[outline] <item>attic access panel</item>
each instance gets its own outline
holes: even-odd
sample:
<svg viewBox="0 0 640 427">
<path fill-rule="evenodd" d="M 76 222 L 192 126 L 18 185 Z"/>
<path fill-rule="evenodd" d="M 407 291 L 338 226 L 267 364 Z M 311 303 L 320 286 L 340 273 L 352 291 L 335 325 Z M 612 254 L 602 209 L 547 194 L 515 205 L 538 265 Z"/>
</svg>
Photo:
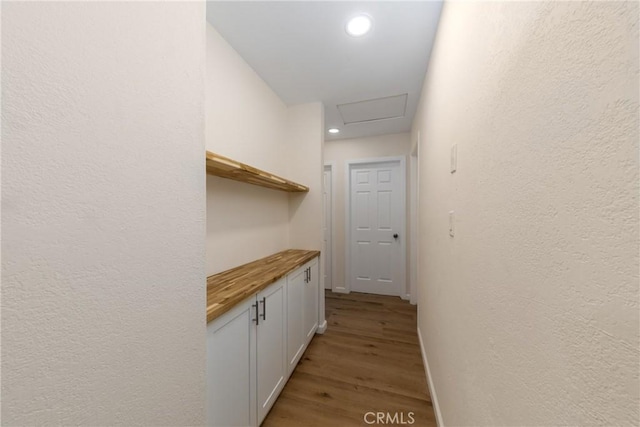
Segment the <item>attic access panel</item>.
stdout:
<svg viewBox="0 0 640 427">
<path fill-rule="evenodd" d="M 345 125 L 397 118 L 405 117 L 406 111 L 408 93 L 404 94 L 367 100 L 336 105 Z"/>
</svg>

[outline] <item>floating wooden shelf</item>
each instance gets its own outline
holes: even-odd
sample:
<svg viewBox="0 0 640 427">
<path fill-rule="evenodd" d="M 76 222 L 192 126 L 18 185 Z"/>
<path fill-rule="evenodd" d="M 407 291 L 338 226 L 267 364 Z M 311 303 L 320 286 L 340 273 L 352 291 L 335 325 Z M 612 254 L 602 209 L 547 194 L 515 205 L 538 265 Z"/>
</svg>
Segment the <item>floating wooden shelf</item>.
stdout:
<svg viewBox="0 0 640 427">
<path fill-rule="evenodd" d="M 308 192 L 309 188 L 303 185 L 293 182 L 272 174 L 242 163 L 208 151 L 206 153 L 206 169 L 209 174 L 246 183 L 287 192 Z"/>
<path fill-rule="evenodd" d="M 317 250 L 303 250 L 289 249 L 232 269 L 207 277 L 207 323 L 223 314 L 245 299 L 263 289 L 320 254 Z"/>
</svg>

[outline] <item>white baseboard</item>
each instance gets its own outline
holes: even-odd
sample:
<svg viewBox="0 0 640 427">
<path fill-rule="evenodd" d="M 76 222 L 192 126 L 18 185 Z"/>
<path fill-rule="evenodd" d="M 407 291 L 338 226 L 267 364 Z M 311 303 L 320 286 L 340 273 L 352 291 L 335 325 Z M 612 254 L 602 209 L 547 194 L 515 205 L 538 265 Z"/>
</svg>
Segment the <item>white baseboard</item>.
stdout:
<svg viewBox="0 0 640 427">
<path fill-rule="evenodd" d="M 335 288 L 334 286 L 333 292 L 338 293 L 348 294 L 350 292 L 343 286 L 336 286 Z"/>
<path fill-rule="evenodd" d="M 407 294 L 401 295 L 401 299 L 404 300 L 410 300 L 410 294 L 406 293 Z"/>
<path fill-rule="evenodd" d="M 444 424 L 440 410 L 434 385 L 431 374 L 421 333 L 418 326 L 417 330 L 423 362 L 426 372 L 428 384 L 429 391 L 436 418 L 437 425 L 440 427 L 444 427 Z"/>
<path fill-rule="evenodd" d="M 327 322 L 325 319 L 324 322 L 318 326 L 318 327 L 315 333 L 322 334 L 327 330 Z"/>
</svg>

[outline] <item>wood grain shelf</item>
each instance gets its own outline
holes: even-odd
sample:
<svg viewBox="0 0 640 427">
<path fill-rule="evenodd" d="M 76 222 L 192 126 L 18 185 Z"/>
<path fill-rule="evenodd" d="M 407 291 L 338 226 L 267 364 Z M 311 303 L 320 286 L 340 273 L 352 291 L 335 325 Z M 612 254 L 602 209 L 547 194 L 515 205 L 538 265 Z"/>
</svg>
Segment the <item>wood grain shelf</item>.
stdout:
<svg viewBox="0 0 640 427">
<path fill-rule="evenodd" d="M 208 277 L 207 282 L 207 323 L 230 310 L 237 304 L 254 294 L 260 291 L 310 260 L 320 255 L 320 251 L 314 250 L 307 250 L 289 249 Z"/>
<path fill-rule="evenodd" d="M 211 152 L 207 150 L 206 155 L 206 170 L 208 174 L 273 189 L 289 192 L 309 192 L 309 187 L 296 183 L 267 172 Z"/>
</svg>

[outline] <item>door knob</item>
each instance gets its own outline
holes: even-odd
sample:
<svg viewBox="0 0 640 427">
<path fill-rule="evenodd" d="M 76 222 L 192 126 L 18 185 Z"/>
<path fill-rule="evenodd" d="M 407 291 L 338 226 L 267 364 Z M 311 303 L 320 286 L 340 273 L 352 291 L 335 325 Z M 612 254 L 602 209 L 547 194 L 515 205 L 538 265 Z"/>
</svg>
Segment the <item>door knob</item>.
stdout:
<svg viewBox="0 0 640 427">
<path fill-rule="evenodd" d="M 397 239 L 398 238 L 398 234 L 396 233 L 394 234 L 393 235 L 394 239 Z"/>
</svg>

